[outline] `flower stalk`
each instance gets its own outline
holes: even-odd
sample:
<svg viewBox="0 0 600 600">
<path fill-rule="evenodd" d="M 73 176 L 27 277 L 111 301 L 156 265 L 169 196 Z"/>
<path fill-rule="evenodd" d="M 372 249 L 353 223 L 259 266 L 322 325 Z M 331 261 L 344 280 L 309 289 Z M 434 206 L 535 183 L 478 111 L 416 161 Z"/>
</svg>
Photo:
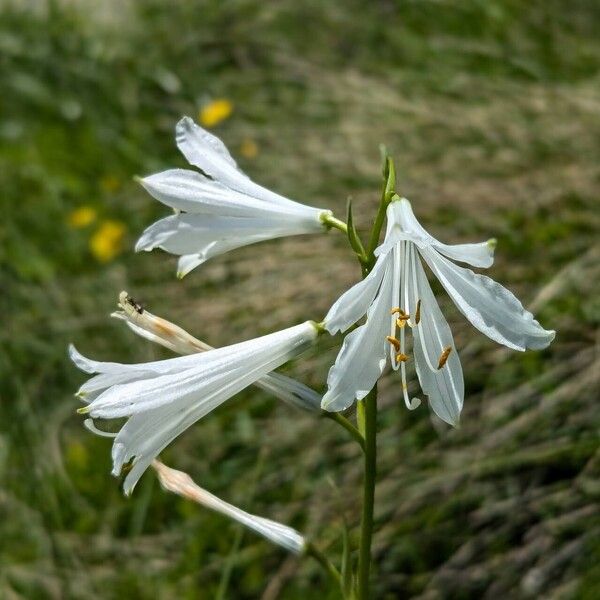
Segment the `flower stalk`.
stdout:
<svg viewBox="0 0 600 600">
<path fill-rule="evenodd" d="M 375 487 L 376 483 L 377 459 L 376 439 L 377 433 L 376 427 L 377 417 L 377 386 L 363 399 L 359 402 L 359 408 L 363 417 L 364 437 L 364 466 L 363 499 L 357 584 L 359 600 L 365 600 L 369 598 L 371 561 L 371 551 L 373 532 Z"/>
</svg>

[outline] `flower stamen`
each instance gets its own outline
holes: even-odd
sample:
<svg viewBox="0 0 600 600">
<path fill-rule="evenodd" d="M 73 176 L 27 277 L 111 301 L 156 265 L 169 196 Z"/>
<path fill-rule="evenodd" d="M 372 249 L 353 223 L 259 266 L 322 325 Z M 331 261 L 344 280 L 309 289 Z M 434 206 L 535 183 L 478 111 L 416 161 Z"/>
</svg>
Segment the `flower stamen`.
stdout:
<svg viewBox="0 0 600 600">
<path fill-rule="evenodd" d="M 391 336 L 386 336 L 386 340 L 393 346 L 396 352 L 399 352 L 400 348 L 400 341 L 397 339 Z"/>
<path fill-rule="evenodd" d="M 395 358 L 397 362 L 401 362 L 403 363 L 409 360 L 409 356 L 406 354 L 399 352 L 401 353 L 396 354 L 396 356 Z"/>
<path fill-rule="evenodd" d="M 438 364 L 438 370 L 442 368 L 445 365 L 452 350 L 452 347 L 448 346 L 442 352 L 439 359 Z"/>
<path fill-rule="evenodd" d="M 417 304 L 415 314 L 415 324 L 418 325 L 420 321 L 421 317 L 421 301 L 420 298 L 417 302 Z"/>
</svg>

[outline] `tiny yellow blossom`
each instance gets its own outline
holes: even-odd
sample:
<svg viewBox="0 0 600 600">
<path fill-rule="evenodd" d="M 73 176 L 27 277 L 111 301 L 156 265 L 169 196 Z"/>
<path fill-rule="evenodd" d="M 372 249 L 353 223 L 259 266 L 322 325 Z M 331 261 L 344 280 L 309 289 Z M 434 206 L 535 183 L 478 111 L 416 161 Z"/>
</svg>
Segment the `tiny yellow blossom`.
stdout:
<svg viewBox="0 0 600 600">
<path fill-rule="evenodd" d="M 101 189 L 105 192 L 112 193 L 118 190 L 121 184 L 120 180 L 116 176 L 108 174 L 101 178 L 100 183 Z"/>
<path fill-rule="evenodd" d="M 199 114 L 199 119 L 203 126 L 208 127 L 212 127 L 229 118 L 233 111 L 233 103 L 226 99 L 217 99 L 202 107 Z"/>
<path fill-rule="evenodd" d="M 93 207 L 87 206 L 82 206 L 72 211 L 67 218 L 68 225 L 73 228 L 82 228 L 86 227 L 95 221 L 97 216 L 97 212 Z"/>
<path fill-rule="evenodd" d="M 89 244 L 90 251 L 99 262 L 108 262 L 120 253 L 123 247 L 123 240 L 126 230 L 125 225 L 119 221 L 107 220 L 102 222 L 100 226 L 90 239 Z"/>
<path fill-rule="evenodd" d="M 255 141 L 249 138 L 245 138 L 242 143 L 240 147 L 240 151 L 242 155 L 246 158 L 250 159 L 255 158 L 258 154 L 259 150 L 258 146 Z"/>
</svg>

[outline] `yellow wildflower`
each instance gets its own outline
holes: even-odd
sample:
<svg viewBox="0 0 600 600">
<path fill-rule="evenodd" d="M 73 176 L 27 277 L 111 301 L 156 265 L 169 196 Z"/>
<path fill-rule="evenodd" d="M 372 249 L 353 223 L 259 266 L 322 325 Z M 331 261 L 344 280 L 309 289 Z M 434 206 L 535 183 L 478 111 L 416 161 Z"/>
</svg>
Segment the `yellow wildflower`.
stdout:
<svg viewBox="0 0 600 600">
<path fill-rule="evenodd" d="M 258 146 L 255 141 L 249 138 L 245 138 L 242 143 L 240 147 L 240 151 L 242 155 L 246 158 L 251 159 L 256 157 L 259 150 Z"/>
<path fill-rule="evenodd" d="M 67 218 L 68 225 L 73 228 L 82 228 L 86 227 L 95 221 L 97 216 L 97 212 L 93 207 L 87 206 L 82 206 L 72 211 Z"/>
<path fill-rule="evenodd" d="M 90 239 L 89 244 L 90 251 L 99 262 L 108 262 L 120 253 L 123 247 L 123 240 L 126 230 L 125 225 L 119 221 L 109 220 L 104 220 L 100 226 Z"/>
<path fill-rule="evenodd" d="M 229 118 L 233 111 L 233 103 L 226 99 L 216 99 L 202 107 L 199 114 L 199 118 L 202 125 L 206 127 L 212 127 Z"/>
</svg>

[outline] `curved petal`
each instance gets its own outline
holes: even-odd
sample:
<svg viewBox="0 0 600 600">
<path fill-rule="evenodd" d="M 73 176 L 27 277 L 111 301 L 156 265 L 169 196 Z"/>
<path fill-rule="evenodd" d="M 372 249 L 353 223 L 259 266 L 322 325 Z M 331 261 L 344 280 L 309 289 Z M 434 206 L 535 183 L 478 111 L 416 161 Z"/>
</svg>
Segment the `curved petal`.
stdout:
<svg viewBox="0 0 600 600">
<path fill-rule="evenodd" d="M 408 283 L 409 307 L 414 342 L 413 349 L 415 360 L 415 366 L 422 390 L 428 396 L 431 408 L 441 419 L 450 424 L 456 426 L 462 409 L 464 396 L 464 383 L 461 365 L 450 328 L 439 307 L 418 257 L 414 246 L 411 250 L 409 279 Z M 446 362 L 442 369 L 437 368 L 439 358 L 447 348 L 452 348 Z M 420 320 L 418 324 L 414 321 L 419 301 Z"/>
<path fill-rule="evenodd" d="M 150 251 L 156 248 L 184 257 L 180 263 L 178 272 L 181 277 L 210 258 L 240 247 L 271 239 L 289 236 L 313 233 L 322 231 L 321 222 L 316 218 L 311 219 L 284 217 L 241 217 L 192 214 L 185 213 L 164 218 L 154 223 L 145 230 L 135 246 L 136 251 Z"/>
<path fill-rule="evenodd" d="M 534 349 L 542 349 L 549 345 L 556 335 L 553 330 L 544 330 L 541 326 L 510 291 L 488 277 L 474 273 L 470 270 L 456 265 L 430 248 L 421 249 L 422 255 L 459 309 L 474 326 L 487 336 L 501 344 L 517 350 Z"/>
<path fill-rule="evenodd" d="M 259 378 L 287 360 L 288 356 L 279 355 L 253 367 L 243 366 L 229 373 L 227 378 L 213 376 L 209 384 L 199 385 L 196 381 L 196 389 L 185 388 L 174 394 L 168 392 L 173 392 L 161 384 L 153 399 L 136 397 L 136 406 L 141 401 L 148 410 L 133 413 L 115 439 L 113 447 L 113 474 L 118 475 L 125 463 L 133 459 L 132 466 L 124 482 L 124 492 L 129 495 L 139 479 L 155 457 L 168 445 L 192 425 Z M 104 418 L 111 418 L 123 413 L 114 406 L 101 411 Z M 165 391 L 168 395 L 164 404 L 165 397 L 158 398 Z M 172 382 L 172 388 L 177 386 L 179 382 Z M 90 411 L 93 417 L 96 411 Z"/>
<path fill-rule="evenodd" d="M 388 219 L 397 223 L 402 231 L 414 237 L 419 246 L 428 245 L 433 247 L 448 258 L 469 264 L 476 267 L 488 267 L 492 265 L 494 260 L 495 240 L 489 240 L 485 242 L 477 243 L 448 245 L 440 242 L 426 231 L 416 219 L 410 203 L 405 197 L 391 203 L 388 208 Z"/>
<path fill-rule="evenodd" d="M 390 262 L 386 260 L 386 266 L 379 292 L 368 310 L 366 323 L 353 331 L 345 337 L 342 347 L 328 375 L 328 390 L 324 396 L 321 405 L 324 410 L 333 411 L 340 411 L 349 407 L 355 400 L 364 398 L 374 386 L 384 369 L 387 355 L 387 344 L 386 337 L 389 332 L 389 312 L 392 295 L 392 268 Z"/>
<path fill-rule="evenodd" d="M 257 212 L 270 212 L 277 211 L 285 214 L 285 204 L 279 207 L 262 201 L 242 193 L 237 192 L 195 171 L 183 169 L 171 169 L 140 179 L 141 185 L 156 199 L 167 206 L 186 212 L 195 213 L 256 217 Z"/>
<path fill-rule="evenodd" d="M 317 337 L 314 324 L 306 323 L 244 342 L 202 353 L 139 365 L 143 367 L 158 364 L 162 372 L 155 377 L 114 385 L 89 404 L 88 411 L 93 418 L 116 418 L 152 410 L 162 405 L 178 402 L 183 403 L 193 397 L 201 404 L 216 391 L 226 389 L 229 382 L 245 381 L 249 374 L 254 374 L 257 369 L 265 369 L 258 377 L 276 368 L 306 348 Z"/>
<path fill-rule="evenodd" d="M 183 117 L 176 126 L 176 139 L 178 147 L 190 164 L 199 168 L 209 176 L 235 191 L 247 194 L 262 201 L 279 205 L 286 204 L 290 206 L 294 206 L 299 210 L 310 208 L 279 195 L 251 181 L 245 174 L 240 171 L 223 143 L 216 137 L 195 124 L 191 118 Z"/>
<path fill-rule="evenodd" d="M 377 259 L 374 267 L 366 278 L 354 285 L 341 296 L 338 299 L 331 307 L 324 320 L 325 326 L 328 332 L 332 335 L 339 331 L 344 331 L 359 320 L 366 313 L 376 294 L 381 284 L 384 274 L 386 266 L 386 255 Z"/>
</svg>

